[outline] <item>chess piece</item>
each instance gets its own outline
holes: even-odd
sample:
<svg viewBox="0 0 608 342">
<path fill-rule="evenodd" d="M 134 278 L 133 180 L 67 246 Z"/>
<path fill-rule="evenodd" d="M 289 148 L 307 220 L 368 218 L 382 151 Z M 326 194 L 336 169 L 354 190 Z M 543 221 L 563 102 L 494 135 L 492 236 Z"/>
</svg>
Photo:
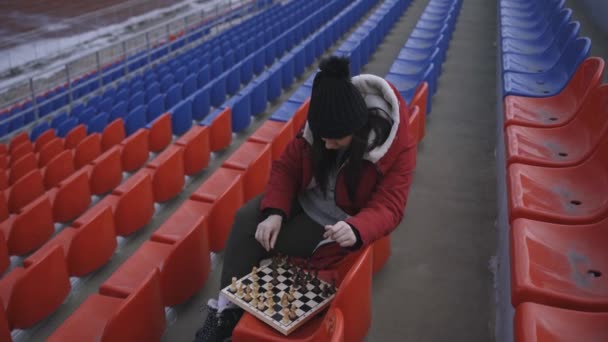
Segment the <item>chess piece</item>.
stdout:
<svg viewBox="0 0 608 342">
<path fill-rule="evenodd" d="M 257 281 L 254 281 L 253 285 L 252 283 L 253 290 L 257 293 L 259 289 L 259 285 Z"/>
<path fill-rule="evenodd" d="M 254 295 L 252 299 L 251 305 L 255 307 L 257 307 L 259 303 L 259 301 L 258 297 Z"/>
<path fill-rule="evenodd" d="M 329 289 L 330 295 L 335 294 L 337 290 L 336 286 L 336 282 L 335 278 L 333 278 Z"/>
<path fill-rule="evenodd" d="M 315 268 L 313 278 L 311 282 L 315 287 L 319 287 L 318 286 L 320 283 L 320 281 L 318 277 L 319 270 Z"/>
<path fill-rule="evenodd" d="M 288 296 L 288 300 L 289 302 L 293 302 L 295 299 L 295 289 L 292 285 L 289 289 Z"/>
<path fill-rule="evenodd" d="M 237 294 L 240 298 L 241 297 L 244 295 L 243 288 L 243 283 L 240 283 L 240 284 Z"/>
<path fill-rule="evenodd" d="M 279 284 L 279 281 L 277 277 L 275 277 L 271 280 L 271 284 L 275 286 Z"/>
<path fill-rule="evenodd" d="M 263 297 L 261 297 L 258 302 L 257 305 L 258 310 L 263 311 L 265 310 L 265 301 Z"/>
<path fill-rule="evenodd" d="M 289 311 L 289 317 L 291 321 L 295 321 L 297 319 L 296 306 L 295 304 L 292 304 Z"/>
<path fill-rule="evenodd" d="M 322 297 L 329 297 L 330 295 L 329 291 L 329 287 L 325 284 L 322 284 L 321 287 L 321 293 Z"/>
<path fill-rule="evenodd" d="M 246 286 L 245 291 L 245 296 L 243 298 L 246 302 L 250 302 L 252 299 L 250 286 Z"/>
<path fill-rule="evenodd" d="M 253 266 L 251 273 L 251 277 L 254 282 L 258 282 L 257 281 L 259 278 L 257 272 L 258 271 L 256 266 Z"/>
<path fill-rule="evenodd" d="M 274 306 L 274 301 L 272 297 L 269 297 L 267 301 L 268 311 L 266 312 L 270 315 L 273 315 L 275 313 Z"/>
<path fill-rule="evenodd" d="M 237 292 L 237 288 L 236 283 L 237 279 L 236 277 L 232 277 L 232 282 L 230 286 L 229 291 L 234 294 L 235 293 Z"/>
<path fill-rule="evenodd" d="M 283 311 L 283 316 L 282 321 L 284 324 L 288 324 L 290 321 L 289 314 L 290 312 L 288 308 L 284 308 Z"/>
<path fill-rule="evenodd" d="M 257 298 L 259 295 L 259 286 L 253 286 L 253 292 L 252 296 L 255 298 Z M 253 284 L 256 285 L 256 283 Z"/>
<path fill-rule="evenodd" d="M 281 306 L 284 307 L 288 307 L 289 305 L 288 297 L 286 293 L 284 293 L 281 300 Z"/>
</svg>

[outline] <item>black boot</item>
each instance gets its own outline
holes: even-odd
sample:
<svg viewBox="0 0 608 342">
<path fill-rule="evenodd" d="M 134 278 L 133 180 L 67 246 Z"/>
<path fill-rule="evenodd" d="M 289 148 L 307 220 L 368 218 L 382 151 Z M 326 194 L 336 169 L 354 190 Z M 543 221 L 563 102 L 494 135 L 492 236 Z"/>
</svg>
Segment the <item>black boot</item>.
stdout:
<svg viewBox="0 0 608 342">
<path fill-rule="evenodd" d="M 195 339 L 195 342 L 223 342 L 231 340 L 232 333 L 236 325 L 240 319 L 243 313 L 243 310 L 239 308 L 227 308 L 220 312 L 212 305 L 208 305 L 207 308 L 208 314 L 202 328 L 197 331 Z"/>
</svg>

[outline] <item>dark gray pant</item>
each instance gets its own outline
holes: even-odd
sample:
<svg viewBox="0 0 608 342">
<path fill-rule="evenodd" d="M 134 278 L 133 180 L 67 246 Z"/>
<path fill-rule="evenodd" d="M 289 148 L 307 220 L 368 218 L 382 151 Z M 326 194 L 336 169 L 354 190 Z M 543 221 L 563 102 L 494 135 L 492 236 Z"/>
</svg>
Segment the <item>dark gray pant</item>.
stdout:
<svg viewBox="0 0 608 342">
<path fill-rule="evenodd" d="M 302 209 L 297 200 L 292 204 L 292 211 L 287 220 L 283 222 L 273 250 L 267 252 L 255 238 L 256 228 L 262 217 L 259 209 L 263 194 L 247 203 L 237 211 L 231 231 L 227 240 L 224 252 L 224 259 L 221 277 L 221 288 L 228 286 L 231 282 L 232 277 L 240 278 L 250 272 L 253 266 L 258 265 L 261 260 L 277 253 L 284 255 L 307 258 L 311 256 L 318 243 L 323 240 L 324 227 L 312 220 Z"/>
</svg>

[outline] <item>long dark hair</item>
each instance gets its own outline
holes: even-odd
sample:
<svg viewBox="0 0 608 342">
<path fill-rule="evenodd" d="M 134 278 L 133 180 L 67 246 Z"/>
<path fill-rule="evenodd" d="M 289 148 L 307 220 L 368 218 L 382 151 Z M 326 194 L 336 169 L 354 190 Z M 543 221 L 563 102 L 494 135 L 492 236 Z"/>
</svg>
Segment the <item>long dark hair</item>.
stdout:
<svg viewBox="0 0 608 342">
<path fill-rule="evenodd" d="M 354 200 L 365 153 L 381 145 L 386 141 L 392 126 L 392 122 L 382 116 L 383 110 L 373 107 L 370 111 L 367 124 L 357 131 L 353 133 L 352 141 L 350 145 L 342 156 L 340 160 L 337 159 L 338 153 L 336 150 L 328 150 L 320 136 L 313 132 L 312 156 L 313 170 L 314 177 L 322 192 L 326 197 L 329 174 L 334 167 L 341 165 L 345 162 L 344 169 L 348 195 L 351 200 Z M 375 133 L 373 141 L 368 141 L 371 132 Z"/>
</svg>

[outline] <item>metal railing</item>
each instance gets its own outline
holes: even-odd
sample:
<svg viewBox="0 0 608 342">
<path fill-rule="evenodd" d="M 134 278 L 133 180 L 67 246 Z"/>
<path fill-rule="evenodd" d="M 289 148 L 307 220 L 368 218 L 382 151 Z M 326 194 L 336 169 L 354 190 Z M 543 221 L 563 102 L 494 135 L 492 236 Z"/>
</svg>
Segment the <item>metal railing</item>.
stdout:
<svg viewBox="0 0 608 342">
<path fill-rule="evenodd" d="M 216 5 L 212 10 L 199 10 L 188 13 L 125 38 L 118 42 L 97 51 L 73 58 L 67 63 L 30 78 L 25 82 L 0 89 L 0 94 L 3 93 L 13 100 L 0 107 L 5 108 L 29 102 L 28 108 L 15 115 L 0 116 L 0 126 L 4 124 L 9 125 L 11 121 L 32 118 L 20 128 L 4 134 L 0 139 L 4 140 L 9 137 L 33 126 L 41 119 L 41 108 L 67 96 L 67 103 L 49 113 L 45 113 L 44 117 L 51 117 L 80 103 L 84 103 L 90 97 L 103 92 L 107 87 L 140 74 L 154 65 L 173 57 L 180 52 L 190 49 L 238 22 L 238 19 L 261 10 L 256 0 L 238 0 Z M 105 82 L 103 77 L 108 75 L 108 67 L 123 61 L 122 66 L 124 74 L 120 79 Z M 97 82 L 97 89 L 81 97 L 74 96 L 78 90 L 88 86 Z M 159 49 L 169 49 L 168 53 L 160 59 L 153 59 L 152 54 Z M 40 97 L 60 88 L 66 91 L 40 101 Z M 131 70 L 129 66 L 138 62 L 144 65 Z M 184 42 L 178 49 L 173 50 L 174 42 Z M 200 33 L 211 30 L 208 35 Z M 85 79 L 92 74 L 96 76 Z"/>
</svg>

